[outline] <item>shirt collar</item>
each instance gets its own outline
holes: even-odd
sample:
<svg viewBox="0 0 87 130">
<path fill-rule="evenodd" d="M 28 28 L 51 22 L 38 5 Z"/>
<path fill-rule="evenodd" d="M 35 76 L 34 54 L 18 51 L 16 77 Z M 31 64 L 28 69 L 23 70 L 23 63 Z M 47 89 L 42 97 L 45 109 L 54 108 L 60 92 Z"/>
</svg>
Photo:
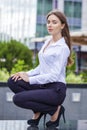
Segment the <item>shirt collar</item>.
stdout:
<svg viewBox="0 0 87 130">
<path fill-rule="evenodd" d="M 50 45 L 52 46 L 59 46 L 65 44 L 66 44 L 64 37 L 63 37 L 57 41 L 53 44 Z M 49 40 L 50 41 L 52 38 L 49 39 Z"/>
</svg>

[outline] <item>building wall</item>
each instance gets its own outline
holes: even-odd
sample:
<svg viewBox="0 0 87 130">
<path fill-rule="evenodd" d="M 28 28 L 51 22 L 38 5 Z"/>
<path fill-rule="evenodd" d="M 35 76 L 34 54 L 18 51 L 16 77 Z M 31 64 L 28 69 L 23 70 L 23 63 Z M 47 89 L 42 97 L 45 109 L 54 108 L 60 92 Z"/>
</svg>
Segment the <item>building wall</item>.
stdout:
<svg viewBox="0 0 87 130">
<path fill-rule="evenodd" d="M 64 0 L 58 0 L 58 9 L 63 12 L 64 12 Z"/>
<path fill-rule="evenodd" d="M 87 30 L 87 12 L 86 14 L 87 10 L 86 12 L 87 8 L 87 0 L 82 0 L 83 4 L 82 2 L 82 30 Z"/>
<path fill-rule="evenodd" d="M 12 103 L 12 98 L 13 94 L 9 89 L 8 87 L 3 86 L 1 87 L 0 88 L 0 120 L 17 120 L 28 119 L 32 117 L 32 111 L 20 108 L 16 106 Z"/>
<path fill-rule="evenodd" d="M 35 31 L 36 25 L 36 4 L 37 0 L 31 0 L 31 3 L 30 0 L 8 0 L 10 1 L 5 0 L 1 2 L 0 3 L 0 40 L 3 41 L 7 41 L 13 38 L 14 39 L 24 42 L 24 38 L 25 39 L 29 38 L 28 39 L 32 37 L 34 37 L 35 33 L 36 29 Z"/>
<path fill-rule="evenodd" d="M 72 84 L 67 90 L 67 95 L 65 100 L 64 105 L 66 109 L 66 116 L 67 120 L 87 120 L 87 107 L 86 100 L 83 100 L 87 98 L 87 92 L 86 94 L 87 89 L 87 85 L 84 84 L 80 86 L 81 85 L 76 85 Z"/>
</svg>

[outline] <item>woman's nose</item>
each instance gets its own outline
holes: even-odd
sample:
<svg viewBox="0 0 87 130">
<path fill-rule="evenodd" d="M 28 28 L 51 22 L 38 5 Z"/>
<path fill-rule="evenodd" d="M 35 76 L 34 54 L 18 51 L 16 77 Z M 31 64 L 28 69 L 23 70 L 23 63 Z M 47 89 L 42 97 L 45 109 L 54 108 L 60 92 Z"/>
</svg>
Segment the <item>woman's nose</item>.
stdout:
<svg viewBox="0 0 87 130">
<path fill-rule="evenodd" d="M 51 21 L 48 25 L 50 28 L 52 25 Z"/>
</svg>

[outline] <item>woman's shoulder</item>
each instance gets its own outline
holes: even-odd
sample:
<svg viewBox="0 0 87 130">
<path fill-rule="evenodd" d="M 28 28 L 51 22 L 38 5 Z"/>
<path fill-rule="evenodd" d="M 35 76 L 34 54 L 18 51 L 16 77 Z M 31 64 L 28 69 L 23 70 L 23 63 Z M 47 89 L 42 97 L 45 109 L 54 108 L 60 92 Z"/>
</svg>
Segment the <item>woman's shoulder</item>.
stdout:
<svg viewBox="0 0 87 130">
<path fill-rule="evenodd" d="M 42 48 L 46 46 L 49 42 L 51 39 L 51 37 L 48 37 L 44 42 L 43 46 L 42 47 Z"/>
<path fill-rule="evenodd" d="M 60 53 L 64 53 L 63 52 L 70 54 L 70 50 L 64 38 L 63 38 L 57 43 L 56 50 L 59 50 L 56 52 Z"/>
<path fill-rule="evenodd" d="M 45 43 L 48 43 L 52 38 L 52 36 L 50 36 L 46 38 Z"/>
</svg>

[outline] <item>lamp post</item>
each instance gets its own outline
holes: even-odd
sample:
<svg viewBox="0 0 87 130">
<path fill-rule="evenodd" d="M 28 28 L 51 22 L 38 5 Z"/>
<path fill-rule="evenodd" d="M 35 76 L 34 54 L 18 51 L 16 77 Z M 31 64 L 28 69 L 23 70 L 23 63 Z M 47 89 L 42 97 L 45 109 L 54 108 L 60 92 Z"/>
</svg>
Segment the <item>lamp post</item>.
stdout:
<svg viewBox="0 0 87 130">
<path fill-rule="evenodd" d="M 80 73 L 81 69 L 81 46 L 79 46 L 78 49 L 78 70 Z"/>
</svg>

